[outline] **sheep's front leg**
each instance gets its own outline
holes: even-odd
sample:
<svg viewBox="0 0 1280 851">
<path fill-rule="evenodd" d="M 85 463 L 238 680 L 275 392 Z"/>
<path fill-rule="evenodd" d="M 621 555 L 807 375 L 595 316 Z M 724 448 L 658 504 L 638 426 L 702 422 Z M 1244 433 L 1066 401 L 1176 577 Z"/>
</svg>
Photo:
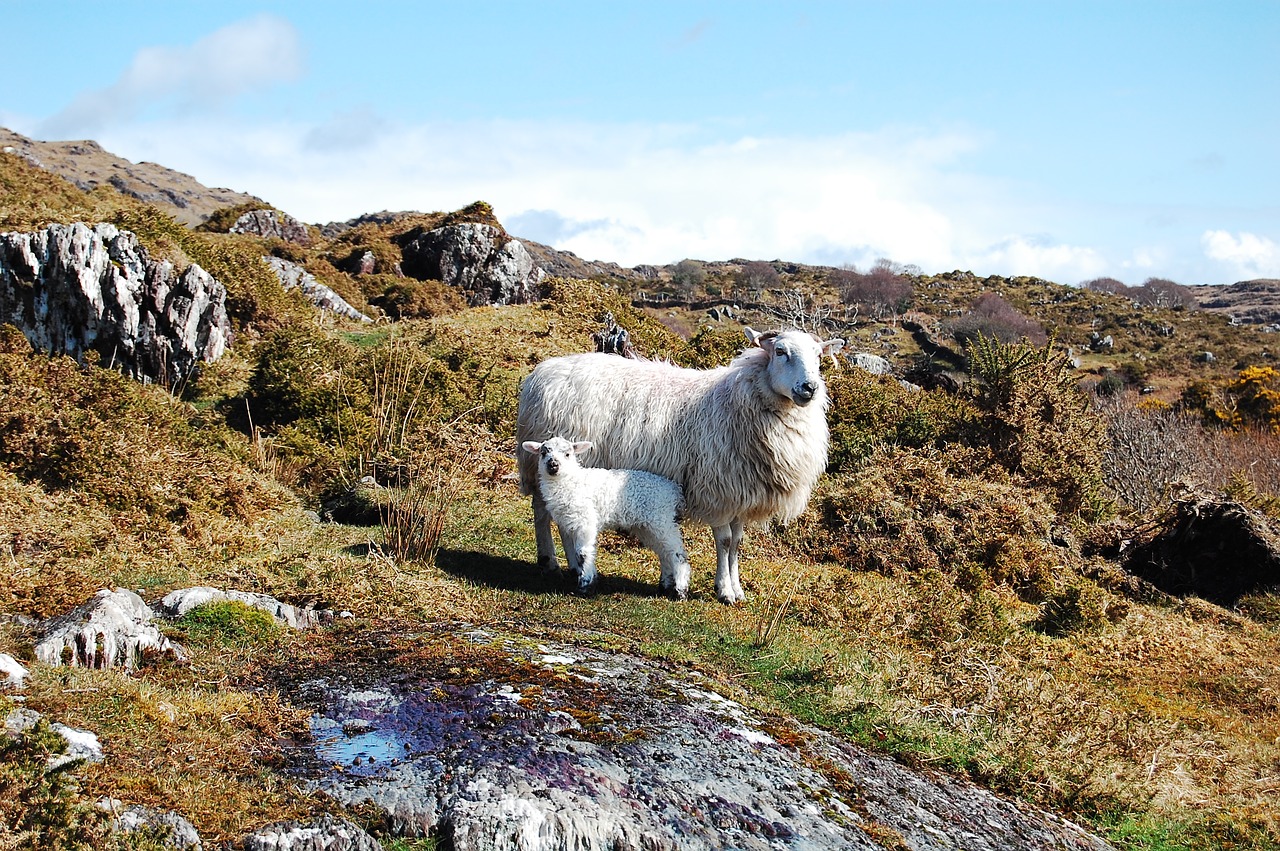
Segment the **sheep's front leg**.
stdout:
<svg viewBox="0 0 1280 851">
<path fill-rule="evenodd" d="M 723 603 L 732 604 L 741 601 L 745 598 L 738 581 L 737 544 L 741 539 L 742 525 L 736 518 L 728 525 L 713 527 L 717 552 L 717 570 L 715 582 L 715 588 L 718 599 Z"/>
<path fill-rule="evenodd" d="M 740 518 L 736 518 L 730 523 L 731 538 L 729 562 L 730 566 L 730 579 L 737 602 L 745 600 L 745 595 L 740 582 L 739 560 L 740 546 L 744 533 L 744 524 Z"/>
<path fill-rule="evenodd" d="M 532 496 L 532 503 L 539 568 L 546 573 L 559 573 L 560 567 L 551 528 L 551 517 L 541 493 L 535 490 Z"/>
</svg>

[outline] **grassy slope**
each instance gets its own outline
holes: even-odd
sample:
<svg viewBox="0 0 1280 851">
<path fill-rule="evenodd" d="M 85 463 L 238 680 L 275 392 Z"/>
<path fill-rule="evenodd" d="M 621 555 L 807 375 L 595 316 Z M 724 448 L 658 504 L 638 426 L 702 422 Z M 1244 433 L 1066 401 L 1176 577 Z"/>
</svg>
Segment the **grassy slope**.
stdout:
<svg viewBox="0 0 1280 851">
<path fill-rule="evenodd" d="M 826 521 L 813 512 L 791 531 L 754 530 L 744 546 L 745 607 L 723 608 L 710 590 L 714 548 L 705 528 L 686 529 L 694 571 L 693 599 L 681 605 L 656 595 L 657 559 L 615 535 L 601 541 L 601 594 L 584 601 L 536 572 L 528 502 L 516 492 L 509 452 L 516 382 L 540 358 L 584 348 L 604 309 L 615 313 L 642 351 L 691 362 L 696 352 L 600 288 L 562 282 L 546 305 L 478 309 L 376 332 L 339 328 L 333 336 L 366 356 L 398 345 L 410 364 L 432 365 L 417 469 L 445 468 L 457 486 L 437 559 L 397 562 L 369 547 L 379 530 L 313 523 L 274 475 L 293 483 L 296 473 L 273 454 L 271 432 L 255 442 L 217 423 L 242 399 L 254 359 L 245 344 L 200 384 L 199 410 L 164 393 L 6 349 L 0 409 L 30 414 L 5 426 L 6 447 L 17 433 L 78 459 L 91 459 L 90 447 L 35 427 L 66 408 L 90 412 L 96 445 L 112 446 L 125 465 L 113 479 L 55 480 L 9 457 L 0 476 L 0 556 L 6 563 L 0 613 L 44 617 L 76 603 L 102 584 L 143 589 L 149 599 L 186 584 L 212 584 L 271 593 L 289 601 L 350 610 L 355 617 L 324 635 L 175 633 L 193 651 L 190 664 L 155 663 L 136 674 L 35 668 L 28 705 L 71 725 L 99 730 L 110 758 L 81 770 L 84 801 L 106 794 L 187 813 L 209 842 L 232 838 L 255 825 L 322 807 L 278 773 L 286 744 L 306 723 L 278 694 L 276 678 L 292 657 L 354 653 L 371 637 L 440 621 L 502 624 L 536 635 L 608 644 L 701 670 L 746 701 L 828 727 L 913 763 L 941 767 L 1091 823 L 1128 848 L 1277 846 L 1275 773 L 1280 763 L 1280 643 L 1274 623 L 1257 622 L 1200 601 L 1157 607 L 1106 593 L 1118 616 L 1097 629 L 1054 639 L 1032 628 L 1042 609 L 1006 581 L 972 583 L 943 569 L 894 569 L 889 556 L 920 557 L 904 544 L 871 535 L 812 544 Z M 972 552 L 962 530 L 969 522 L 1010 529 L 1004 563 L 1011 575 L 1032 561 L 1058 584 L 1091 567 L 1070 551 L 1044 568 L 1056 551 L 1018 507 L 1044 505 L 1015 478 L 988 482 L 960 469 L 945 471 L 928 448 L 868 446 L 823 487 L 826 495 L 867 482 L 863 499 L 903 500 L 902 534 Z M 955 519 L 932 511 L 911 521 L 913 493 L 884 494 L 896 469 L 916 469 L 920 482 L 969 501 Z M 0 650 L 28 659 L 30 634 L 10 621 L 0 627 Z M 837 411 L 876 389 L 842 378 L 832 383 Z M 62 217 L 93 212 L 73 193 L 47 205 Z M 733 349 L 737 334 L 728 331 L 699 343 L 707 353 Z M 142 503 L 119 494 L 169 483 Z"/>
</svg>

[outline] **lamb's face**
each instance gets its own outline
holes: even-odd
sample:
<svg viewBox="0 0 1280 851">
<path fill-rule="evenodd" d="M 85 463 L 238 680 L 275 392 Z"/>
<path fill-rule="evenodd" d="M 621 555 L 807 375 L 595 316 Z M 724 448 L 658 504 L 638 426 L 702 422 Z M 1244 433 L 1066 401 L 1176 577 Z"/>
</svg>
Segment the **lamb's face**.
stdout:
<svg viewBox="0 0 1280 851">
<path fill-rule="evenodd" d="M 572 444 L 564 438 L 558 437 L 552 437 L 541 443 L 527 441 L 522 445 L 525 450 L 539 456 L 539 467 L 542 475 L 556 477 L 566 465 L 577 464 L 576 453 L 584 451 L 590 447 L 589 443 Z"/>
<path fill-rule="evenodd" d="M 800 406 L 806 406 L 815 399 L 822 399 L 825 395 L 825 386 L 820 373 L 821 360 L 824 355 L 837 353 L 843 347 L 843 340 L 835 339 L 823 342 L 808 333 L 797 331 L 787 331 L 774 336 L 766 336 L 757 339 L 756 343 L 770 355 L 767 372 L 770 385 L 775 392 Z"/>
</svg>

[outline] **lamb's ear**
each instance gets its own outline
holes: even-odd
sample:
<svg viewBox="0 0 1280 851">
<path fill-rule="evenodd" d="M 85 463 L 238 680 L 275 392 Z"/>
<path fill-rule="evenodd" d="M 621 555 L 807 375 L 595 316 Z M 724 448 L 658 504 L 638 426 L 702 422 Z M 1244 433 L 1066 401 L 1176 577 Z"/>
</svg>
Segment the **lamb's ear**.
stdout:
<svg viewBox="0 0 1280 851">
<path fill-rule="evenodd" d="M 540 442 L 530 441 L 524 441 L 521 445 L 524 450 L 532 454 L 536 454 L 540 452 L 542 445 Z"/>
<path fill-rule="evenodd" d="M 579 455 L 583 454 L 593 447 L 593 443 L 589 441 L 582 441 L 580 442 L 575 442 L 572 447 L 574 454 Z"/>
<path fill-rule="evenodd" d="M 748 342 L 748 347 L 758 347 L 762 335 L 747 325 L 744 329 L 744 333 Z"/>
</svg>

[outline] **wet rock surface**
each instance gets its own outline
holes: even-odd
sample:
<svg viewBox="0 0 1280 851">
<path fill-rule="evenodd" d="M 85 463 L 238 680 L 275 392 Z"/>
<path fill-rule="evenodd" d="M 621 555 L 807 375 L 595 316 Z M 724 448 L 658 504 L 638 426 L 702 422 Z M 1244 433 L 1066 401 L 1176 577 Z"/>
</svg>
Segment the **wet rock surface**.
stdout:
<svg viewBox="0 0 1280 851">
<path fill-rule="evenodd" d="M 724 696 L 712 682 L 692 672 L 673 671 L 632 655 L 475 631 L 417 637 L 415 649 L 360 669 L 348 667 L 297 684 L 295 699 L 313 709 L 313 746 L 304 752 L 297 770 L 313 786 L 348 806 L 375 806 L 395 835 L 438 835 L 456 851 L 507 849 L 911 849 L 1107 848 L 1104 842 L 1057 818 L 1005 800 L 966 782 L 938 774 L 917 772 L 819 731 L 762 715 Z"/>
</svg>

